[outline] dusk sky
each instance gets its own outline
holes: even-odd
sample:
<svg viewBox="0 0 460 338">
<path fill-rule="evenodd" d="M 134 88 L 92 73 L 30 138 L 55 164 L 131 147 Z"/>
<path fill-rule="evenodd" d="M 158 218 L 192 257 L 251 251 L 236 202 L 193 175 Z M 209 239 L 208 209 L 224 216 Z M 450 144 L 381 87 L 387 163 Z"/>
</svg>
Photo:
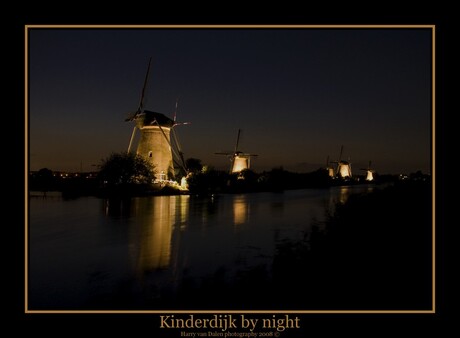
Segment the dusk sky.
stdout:
<svg viewBox="0 0 460 338">
<path fill-rule="evenodd" d="M 371 160 L 376 171 L 382 174 L 410 173 L 419 170 L 430 173 L 431 114 L 431 29 L 303 29 L 31 29 L 29 37 L 29 114 L 30 170 L 36 170 L 46 167 L 53 170 L 79 171 L 81 162 L 84 171 L 93 171 L 112 152 L 127 151 L 134 122 L 124 122 L 126 117 L 137 109 L 148 61 L 152 57 L 151 73 L 146 95 L 145 109 L 160 112 L 172 118 L 177 97 L 179 97 L 178 120 L 192 124 L 176 128 L 186 158 L 194 157 L 219 169 L 229 169 L 230 163 L 227 158 L 213 153 L 233 150 L 238 129 L 242 129 L 239 150 L 260 155 L 250 162 L 257 172 L 281 166 L 292 171 L 309 172 L 325 166 L 327 156 L 337 161 L 341 145 L 345 147 L 342 159 L 350 160 L 355 175 Z"/>
</svg>

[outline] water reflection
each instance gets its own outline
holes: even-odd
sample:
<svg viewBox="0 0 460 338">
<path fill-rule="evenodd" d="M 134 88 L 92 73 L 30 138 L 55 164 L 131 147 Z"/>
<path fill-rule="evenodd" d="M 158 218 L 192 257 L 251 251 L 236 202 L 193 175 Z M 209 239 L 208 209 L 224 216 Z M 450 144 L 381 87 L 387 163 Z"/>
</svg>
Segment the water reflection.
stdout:
<svg viewBox="0 0 460 338">
<path fill-rule="evenodd" d="M 104 199 L 102 205 L 104 212 L 105 216 L 113 218 L 128 218 L 133 214 L 132 206 L 132 202 L 131 198 L 122 198 L 124 199 L 116 198 Z"/>
<path fill-rule="evenodd" d="M 189 196 L 185 196 L 181 195 L 182 196 L 176 196 L 173 198 L 171 198 L 171 201 L 174 201 L 174 204 L 178 204 L 178 208 L 179 212 L 176 211 L 176 207 L 173 207 L 176 225 L 178 223 L 181 230 L 185 229 L 187 223 L 189 211 Z"/>
<path fill-rule="evenodd" d="M 134 199 L 135 210 L 145 217 L 137 217 L 142 220 L 139 225 L 140 229 L 139 233 L 140 241 L 140 245 L 137 260 L 138 269 L 142 271 L 148 271 L 160 269 L 164 269 L 170 266 L 172 253 L 172 236 L 175 229 L 183 229 L 187 226 L 187 221 L 189 205 L 189 196 L 159 196 L 152 198 L 138 198 Z"/>
<path fill-rule="evenodd" d="M 376 188 L 372 185 L 367 186 L 340 186 L 331 188 L 331 192 L 329 196 L 329 205 L 327 209 L 329 213 L 333 213 L 335 209 L 337 203 L 341 204 L 345 204 L 348 200 L 351 195 L 359 193 L 371 193 Z"/>
<path fill-rule="evenodd" d="M 135 199 L 136 209 L 142 209 L 149 216 L 145 217 L 141 225 L 141 236 L 140 249 L 138 257 L 138 264 L 143 271 L 164 268 L 168 267 L 170 262 L 171 252 L 172 223 L 170 198 L 167 196 L 162 196 L 151 199 Z"/>
<path fill-rule="evenodd" d="M 250 203 L 249 205 L 247 195 L 238 195 L 240 196 L 235 196 L 233 200 L 233 222 L 235 226 L 238 226 L 243 224 L 249 221 L 250 207 Z"/>
<path fill-rule="evenodd" d="M 217 296 L 222 290 L 221 286 L 229 287 L 236 283 L 244 289 L 248 283 L 266 279 L 270 275 L 274 258 L 281 244 L 309 238 L 313 232 L 322 230 L 329 211 L 337 202 L 344 203 L 353 194 L 368 191 L 373 188 L 349 186 L 328 189 L 287 191 L 281 194 L 263 193 L 217 196 L 204 198 L 193 196 L 157 196 L 103 200 L 92 198 L 84 198 L 70 202 L 56 199 L 31 198 L 31 251 L 34 257 L 31 273 L 32 297 L 37 305 L 54 306 L 60 298 L 63 305 L 84 306 L 82 297 L 88 294 L 92 305 L 107 308 L 117 308 L 129 305 L 135 309 L 139 304 L 152 308 L 170 304 L 171 300 L 187 297 L 200 291 L 206 292 L 213 287 Z M 300 268 L 293 262 L 288 264 L 294 270 Z M 73 295 L 71 290 L 77 290 L 81 293 Z M 297 250 L 288 245 L 286 250 Z M 89 282 L 82 277 L 90 275 Z M 55 237 L 62 232 L 65 236 Z"/>
<path fill-rule="evenodd" d="M 219 200 L 219 196 L 201 197 L 191 196 L 191 201 L 189 204 L 191 209 L 190 210 L 191 215 L 199 217 L 201 220 L 201 225 L 207 225 L 218 212 Z"/>
<path fill-rule="evenodd" d="M 339 190 L 338 200 L 340 204 L 345 204 L 348 199 L 350 194 L 350 190 L 351 190 L 349 186 L 341 186 Z"/>
<path fill-rule="evenodd" d="M 351 187 L 349 186 L 339 186 L 337 187 L 331 188 L 331 192 L 334 192 L 329 195 L 329 204 L 328 208 L 329 212 L 333 212 L 337 203 L 342 204 L 346 203 L 351 193 Z"/>
<path fill-rule="evenodd" d="M 135 262 L 136 269 L 140 272 L 149 271 L 168 268 L 171 264 L 172 250 L 172 239 L 174 230 L 184 230 L 187 226 L 189 214 L 189 196 L 183 195 L 178 196 L 167 196 L 141 197 L 126 199 L 108 199 L 103 201 L 104 214 L 109 217 L 114 219 L 127 220 L 127 225 L 129 229 L 132 255 Z"/>
</svg>

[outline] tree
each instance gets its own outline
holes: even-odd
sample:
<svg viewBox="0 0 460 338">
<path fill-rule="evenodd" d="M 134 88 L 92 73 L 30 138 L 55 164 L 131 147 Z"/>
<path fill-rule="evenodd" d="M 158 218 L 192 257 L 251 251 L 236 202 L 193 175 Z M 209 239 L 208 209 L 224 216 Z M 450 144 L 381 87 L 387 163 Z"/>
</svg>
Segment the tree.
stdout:
<svg viewBox="0 0 460 338">
<path fill-rule="evenodd" d="M 188 158 L 186 161 L 186 166 L 189 171 L 193 173 L 197 173 L 202 171 L 203 166 L 200 159 L 192 158 Z"/>
<path fill-rule="evenodd" d="M 45 192 L 48 191 L 54 190 L 56 188 L 55 179 L 51 170 L 47 168 L 42 168 L 32 177 L 31 182 L 31 186 L 32 190 L 36 190 Z"/>
<path fill-rule="evenodd" d="M 111 187 L 135 185 L 142 185 L 151 184 L 154 178 L 155 171 L 153 165 L 140 156 L 132 153 L 124 152 L 119 153 L 113 153 L 107 158 L 103 160 L 100 169 L 98 176 L 104 187 Z"/>
<path fill-rule="evenodd" d="M 228 178 L 228 174 L 225 172 L 216 170 L 212 168 L 209 168 L 205 171 L 199 171 L 190 175 L 187 179 L 190 192 L 194 194 L 201 194 L 203 195 L 216 193 L 221 192 L 225 189 Z"/>
</svg>

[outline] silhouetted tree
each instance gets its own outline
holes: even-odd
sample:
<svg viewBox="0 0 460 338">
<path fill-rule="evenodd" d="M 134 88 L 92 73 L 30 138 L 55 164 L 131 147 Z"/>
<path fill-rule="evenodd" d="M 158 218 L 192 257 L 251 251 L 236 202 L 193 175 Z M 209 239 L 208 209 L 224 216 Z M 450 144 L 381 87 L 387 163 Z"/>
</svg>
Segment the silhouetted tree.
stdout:
<svg viewBox="0 0 460 338">
<path fill-rule="evenodd" d="M 226 183 L 228 179 L 228 174 L 225 172 L 216 170 L 212 168 L 208 168 L 206 171 L 193 173 L 188 179 L 189 189 L 191 193 L 196 194 L 210 194 L 224 191 L 226 187 Z"/>
<path fill-rule="evenodd" d="M 188 158 L 186 161 L 186 166 L 189 171 L 193 173 L 196 173 L 201 171 L 203 167 L 203 166 L 200 159 L 192 158 Z"/>
<path fill-rule="evenodd" d="M 53 172 L 50 169 L 46 168 L 41 168 L 36 174 L 31 181 L 31 186 L 32 190 L 36 190 L 43 191 L 43 192 L 50 191 L 55 189 L 55 180 L 53 176 Z"/>
<path fill-rule="evenodd" d="M 103 186 L 108 187 L 123 186 L 132 185 L 151 184 L 154 178 L 155 171 L 153 165 L 148 162 L 142 157 L 132 153 L 123 152 L 121 153 L 113 153 L 107 158 L 103 160 L 100 166 L 100 170 L 98 177 Z"/>
</svg>

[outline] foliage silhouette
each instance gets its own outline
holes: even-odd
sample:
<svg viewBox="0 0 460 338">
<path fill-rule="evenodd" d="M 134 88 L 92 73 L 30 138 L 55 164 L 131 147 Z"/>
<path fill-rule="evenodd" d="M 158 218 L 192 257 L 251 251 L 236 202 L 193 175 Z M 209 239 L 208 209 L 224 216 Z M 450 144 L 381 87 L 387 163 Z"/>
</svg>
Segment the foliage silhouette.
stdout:
<svg viewBox="0 0 460 338">
<path fill-rule="evenodd" d="M 153 165 L 148 162 L 142 157 L 133 153 L 123 152 L 121 153 L 113 153 L 108 157 L 102 161 L 98 175 L 98 181 L 101 187 L 105 192 L 112 193 L 127 193 L 140 192 L 148 189 L 151 185 L 155 177 L 155 170 Z"/>
</svg>

